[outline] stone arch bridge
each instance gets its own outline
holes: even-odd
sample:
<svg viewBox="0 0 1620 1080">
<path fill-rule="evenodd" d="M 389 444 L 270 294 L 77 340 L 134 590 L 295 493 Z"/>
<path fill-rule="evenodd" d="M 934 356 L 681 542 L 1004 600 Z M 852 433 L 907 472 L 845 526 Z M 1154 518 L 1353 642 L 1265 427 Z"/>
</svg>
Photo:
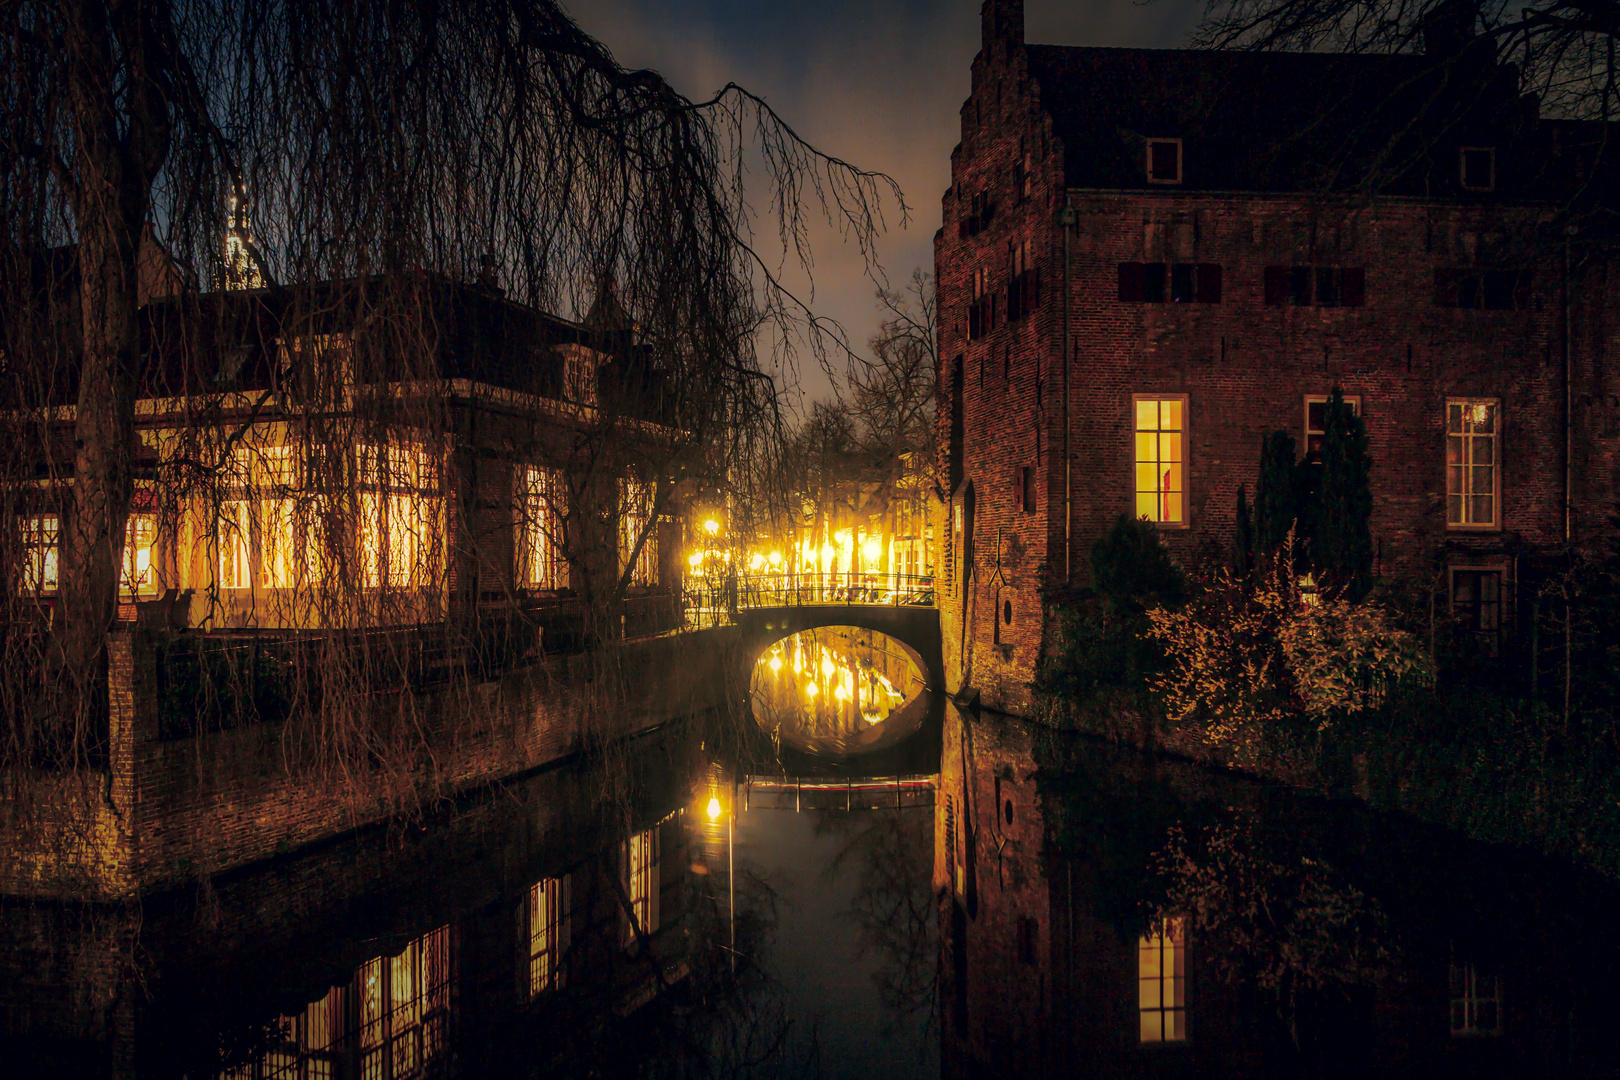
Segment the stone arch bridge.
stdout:
<svg viewBox="0 0 1620 1080">
<path fill-rule="evenodd" d="M 741 632 L 740 655 L 747 666 L 773 643 L 800 631 L 836 626 L 850 626 L 882 633 L 900 643 L 923 673 L 926 685 L 930 691 L 944 692 L 942 646 L 938 610 L 932 605 L 900 603 L 869 603 L 856 600 L 803 603 L 782 602 L 779 598 L 762 598 L 759 602 L 740 607 L 731 619 Z"/>
</svg>

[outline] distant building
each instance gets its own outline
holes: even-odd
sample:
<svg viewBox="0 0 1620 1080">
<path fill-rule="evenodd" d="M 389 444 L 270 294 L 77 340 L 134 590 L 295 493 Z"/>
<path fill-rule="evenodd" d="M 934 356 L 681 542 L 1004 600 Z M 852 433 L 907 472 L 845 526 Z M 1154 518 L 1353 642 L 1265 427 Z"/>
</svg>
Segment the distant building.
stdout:
<svg viewBox="0 0 1620 1080">
<path fill-rule="evenodd" d="M 950 519 L 941 554 L 941 606 L 949 684 L 999 709 L 1021 713 L 1048 627 L 1042 588 L 1087 585 L 1091 545 L 1121 513 L 1153 520 L 1183 564 L 1227 557 L 1240 484 L 1254 494 L 1262 436 L 1285 428 L 1304 451 L 1319 439 L 1323 402 L 1337 385 L 1361 412 L 1371 437 L 1375 570 L 1425 583 L 1481 634 L 1510 632 L 1521 594 L 1550 555 L 1595 540 L 1612 509 L 1620 398 L 1607 358 L 1617 309 L 1602 255 L 1574 237 L 1577 273 L 1567 289 L 1561 206 L 1606 183 L 1602 125 L 1546 120 L 1467 21 L 1432 20 L 1426 56 L 1232 53 L 1026 46 L 1021 0 L 988 0 L 935 249 L 940 328 L 941 443 L 949 448 Z M 1435 52 L 1450 58 L 1458 77 L 1444 88 L 1434 73 Z"/>
</svg>

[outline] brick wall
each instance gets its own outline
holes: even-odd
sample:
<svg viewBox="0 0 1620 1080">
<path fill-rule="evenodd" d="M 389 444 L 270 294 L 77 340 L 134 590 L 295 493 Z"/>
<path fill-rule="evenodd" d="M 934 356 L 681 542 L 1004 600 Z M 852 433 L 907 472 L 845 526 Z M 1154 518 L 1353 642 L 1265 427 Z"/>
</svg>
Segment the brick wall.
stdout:
<svg viewBox="0 0 1620 1080">
<path fill-rule="evenodd" d="M 411 700 L 377 697 L 368 745 L 383 751 L 370 773 L 338 774 L 328 758 L 306 745 L 312 734 L 293 725 L 267 722 L 170 742 L 159 740 L 156 685 L 150 643 L 137 631 L 121 631 L 111 638 L 113 738 L 111 773 L 90 770 L 41 779 L 34 787 L 46 796 L 30 828 L 15 830 L 14 857 L 0 864 L 0 894 L 110 896 L 155 891 L 276 855 L 412 808 L 417 802 L 530 771 L 604 740 L 614 740 L 727 701 L 736 631 L 723 628 L 626 642 L 603 653 L 566 656 L 494 681 L 424 691 Z"/>
</svg>

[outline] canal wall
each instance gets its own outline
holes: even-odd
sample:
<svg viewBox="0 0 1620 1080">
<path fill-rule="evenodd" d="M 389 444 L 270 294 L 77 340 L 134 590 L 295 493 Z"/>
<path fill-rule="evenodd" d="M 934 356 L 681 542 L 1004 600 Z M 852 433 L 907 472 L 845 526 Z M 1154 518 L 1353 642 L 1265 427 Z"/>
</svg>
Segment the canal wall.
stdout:
<svg viewBox="0 0 1620 1080">
<path fill-rule="evenodd" d="M 107 767 L 52 771 L 12 778 L 0 815 L 6 842 L 0 853 L 0 895 L 110 900 L 157 892 L 267 859 L 370 824 L 413 813 L 441 799 L 524 773 L 737 699 L 737 631 L 715 628 L 621 642 L 600 652 L 554 657 L 495 679 L 455 683 L 410 694 L 380 694 L 364 702 L 368 722 L 360 732 L 324 731 L 307 716 L 163 739 L 153 640 L 139 629 L 117 632 L 109 641 L 109 749 Z"/>
</svg>

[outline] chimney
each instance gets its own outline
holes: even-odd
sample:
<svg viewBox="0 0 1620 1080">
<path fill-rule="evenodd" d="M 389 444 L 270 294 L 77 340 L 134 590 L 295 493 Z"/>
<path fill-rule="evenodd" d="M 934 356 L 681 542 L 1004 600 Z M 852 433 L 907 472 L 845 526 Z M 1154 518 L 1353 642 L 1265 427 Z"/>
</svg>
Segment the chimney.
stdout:
<svg viewBox="0 0 1620 1080">
<path fill-rule="evenodd" d="M 1422 27 L 1425 55 L 1438 58 L 1459 56 L 1475 36 L 1475 30 L 1478 19 L 1478 9 L 1475 0 L 1441 0 L 1422 15 Z"/>
<path fill-rule="evenodd" d="M 982 48 L 988 54 L 995 43 L 1004 42 L 1009 45 L 1024 43 L 1024 0 L 984 0 L 981 9 L 982 37 Z"/>
</svg>

